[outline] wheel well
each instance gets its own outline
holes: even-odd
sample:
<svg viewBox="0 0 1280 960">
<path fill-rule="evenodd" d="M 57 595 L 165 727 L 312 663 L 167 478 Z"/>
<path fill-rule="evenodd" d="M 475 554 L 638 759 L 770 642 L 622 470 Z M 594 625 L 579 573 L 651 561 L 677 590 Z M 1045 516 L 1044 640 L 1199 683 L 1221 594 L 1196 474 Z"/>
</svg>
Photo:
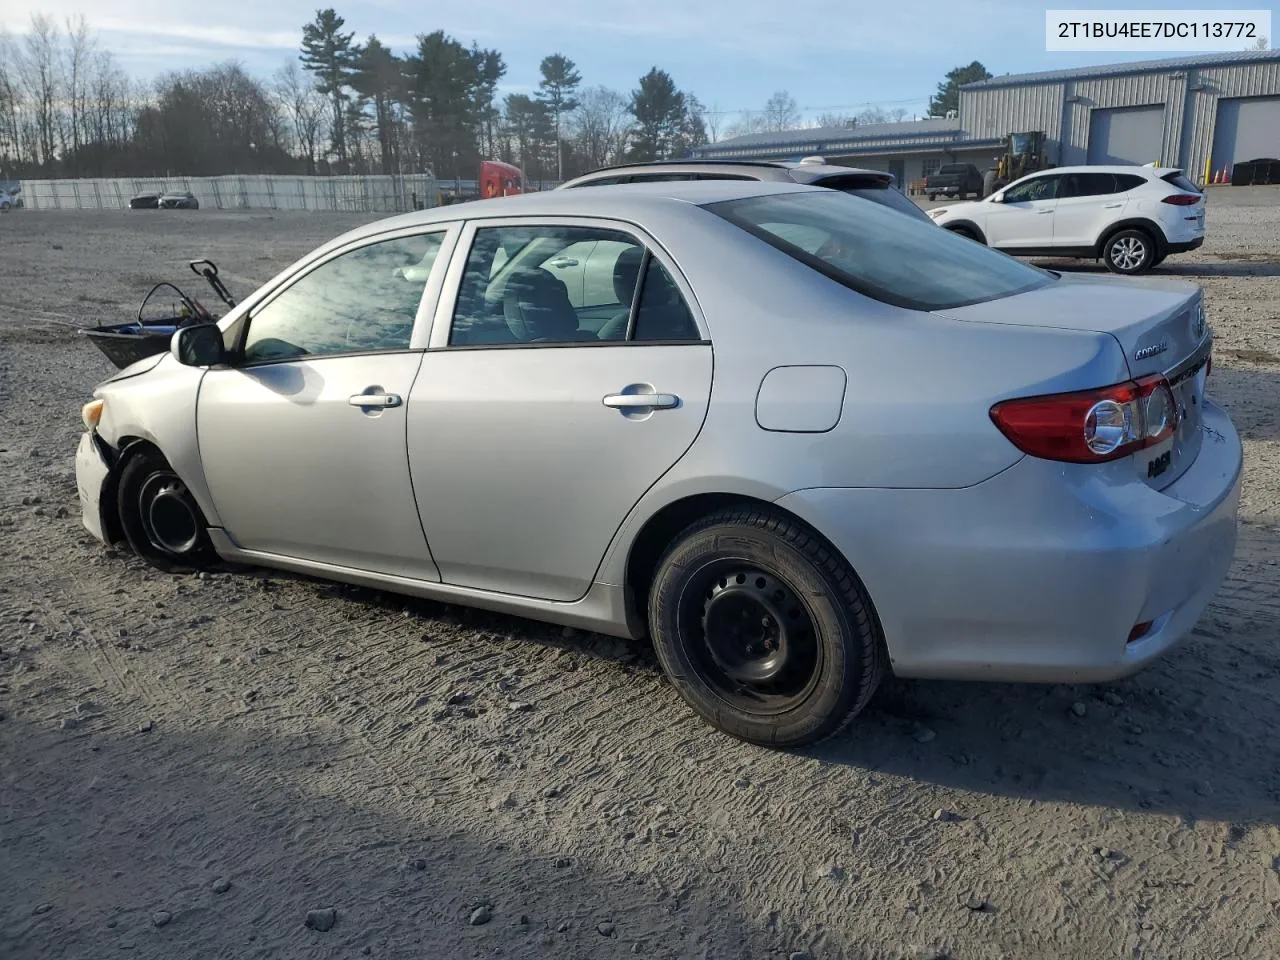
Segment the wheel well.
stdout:
<svg viewBox="0 0 1280 960">
<path fill-rule="evenodd" d="M 975 224 L 965 221 L 961 221 L 953 224 L 943 224 L 944 229 L 967 236 L 972 239 L 985 245 L 986 243 L 985 237 Z"/>
<path fill-rule="evenodd" d="M 1106 245 L 1116 234 L 1125 230 L 1138 230 L 1148 235 L 1155 246 L 1156 256 L 1165 251 L 1165 240 L 1163 232 L 1158 225 L 1151 221 L 1143 219 L 1122 221 L 1109 227 L 1100 237 L 1096 246 L 1096 254 L 1101 259 L 1105 254 Z"/>
<path fill-rule="evenodd" d="M 109 543 L 117 543 L 125 538 L 119 515 L 117 494 L 119 479 L 125 465 L 133 458 L 148 451 L 163 456 L 158 447 L 145 439 L 130 437 L 121 437 L 119 444 L 119 452 L 111 465 L 103 487 L 99 505 L 104 535 Z"/>
<path fill-rule="evenodd" d="M 750 496 L 720 493 L 710 493 L 691 496 L 668 504 L 647 521 L 633 542 L 628 557 L 626 569 L 627 602 L 631 609 L 629 619 L 648 633 L 648 594 L 662 554 L 681 532 L 702 517 L 732 506 L 749 506 L 764 507 L 782 514 L 811 531 L 835 554 L 840 555 L 840 551 L 806 521 L 774 503 Z"/>
</svg>

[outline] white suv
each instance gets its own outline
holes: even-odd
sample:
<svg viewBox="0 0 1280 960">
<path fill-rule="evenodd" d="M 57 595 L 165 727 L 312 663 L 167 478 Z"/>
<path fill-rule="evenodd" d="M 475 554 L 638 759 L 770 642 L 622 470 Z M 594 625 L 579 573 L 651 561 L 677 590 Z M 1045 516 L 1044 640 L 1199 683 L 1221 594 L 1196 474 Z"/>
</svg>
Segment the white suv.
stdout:
<svg viewBox="0 0 1280 960">
<path fill-rule="evenodd" d="M 1167 255 L 1196 249 L 1203 244 L 1205 228 L 1205 196 L 1179 169 L 1130 166 L 1080 166 L 1052 168 L 1020 179 L 983 200 L 938 207 L 927 211 L 937 224 L 1010 254 L 1029 256 L 1059 256 L 1103 259 L 1110 270 L 1123 274 L 1141 274 L 1162 261 Z"/>
</svg>

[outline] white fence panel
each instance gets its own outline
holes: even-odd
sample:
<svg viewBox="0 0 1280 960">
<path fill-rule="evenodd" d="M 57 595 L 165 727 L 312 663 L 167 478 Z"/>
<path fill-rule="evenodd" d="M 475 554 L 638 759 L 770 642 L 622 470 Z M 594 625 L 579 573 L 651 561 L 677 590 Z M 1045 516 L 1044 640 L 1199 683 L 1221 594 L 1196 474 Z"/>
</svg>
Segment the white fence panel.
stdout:
<svg viewBox="0 0 1280 960">
<path fill-rule="evenodd" d="M 402 176 L 387 175 L 314 177 L 269 175 L 202 177 L 70 179 L 62 180 L 25 180 L 21 182 L 24 205 L 30 209 L 45 210 L 126 209 L 131 198 L 141 193 L 193 193 L 202 209 L 239 210 L 309 210 L 343 212 L 397 212 L 436 205 L 438 194 L 436 179 L 428 173 Z"/>
</svg>

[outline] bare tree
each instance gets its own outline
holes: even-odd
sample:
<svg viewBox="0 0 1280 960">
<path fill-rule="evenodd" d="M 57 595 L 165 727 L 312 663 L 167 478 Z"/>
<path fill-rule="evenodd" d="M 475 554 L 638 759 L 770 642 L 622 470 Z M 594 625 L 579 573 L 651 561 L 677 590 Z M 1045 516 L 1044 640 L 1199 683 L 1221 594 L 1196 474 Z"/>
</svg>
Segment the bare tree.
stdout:
<svg viewBox="0 0 1280 960">
<path fill-rule="evenodd" d="M 763 130 L 770 132 L 792 129 L 798 126 L 801 118 L 800 112 L 795 98 L 786 91 L 782 90 L 774 93 L 765 104 L 763 112 Z"/>
<path fill-rule="evenodd" d="M 22 105 L 22 91 L 17 75 L 16 49 L 7 34 L 0 34 L 0 177 L 12 176 L 23 165 L 24 157 L 19 126 L 19 118 Z"/>
<path fill-rule="evenodd" d="M 46 16 L 38 13 L 31 16 L 31 30 L 26 36 L 17 61 L 18 74 L 26 100 L 32 107 L 31 129 L 35 139 L 33 162 L 47 168 L 51 167 L 55 158 L 56 104 L 58 93 L 58 31 L 52 20 Z"/>
<path fill-rule="evenodd" d="M 303 74 L 294 58 L 289 58 L 274 76 L 273 93 L 277 102 L 287 117 L 291 128 L 296 151 L 306 160 L 308 175 L 315 175 L 320 146 L 328 137 L 327 120 L 329 103 Z"/>
<path fill-rule="evenodd" d="M 719 104 L 715 103 L 704 114 L 704 122 L 709 143 L 716 143 L 720 138 L 723 125 L 724 112 L 720 108 Z"/>
<path fill-rule="evenodd" d="M 571 128 L 577 151 L 593 169 L 614 163 L 621 159 L 631 122 L 627 98 L 622 94 L 601 85 L 581 91 L 577 96 L 578 106 L 571 116 Z"/>
<path fill-rule="evenodd" d="M 855 126 L 856 120 L 852 114 L 836 112 L 822 112 L 814 119 L 814 126 L 818 128 L 834 128 L 838 127 L 845 128 Z"/>
<path fill-rule="evenodd" d="M 95 43 L 86 19 L 82 13 L 66 19 L 66 45 L 59 44 L 62 70 L 61 85 L 64 108 L 60 111 L 59 136 L 64 157 L 69 157 L 73 166 L 72 172 L 79 172 L 81 148 L 87 138 L 85 128 L 87 118 L 88 83 Z"/>
</svg>

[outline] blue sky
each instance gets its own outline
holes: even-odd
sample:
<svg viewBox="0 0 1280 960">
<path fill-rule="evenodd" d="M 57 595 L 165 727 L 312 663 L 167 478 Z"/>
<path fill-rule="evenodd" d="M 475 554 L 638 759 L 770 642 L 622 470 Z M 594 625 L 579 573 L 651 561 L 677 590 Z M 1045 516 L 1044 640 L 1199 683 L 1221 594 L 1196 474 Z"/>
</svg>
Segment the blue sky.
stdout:
<svg viewBox="0 0 1280 960">
<path fill-rule="evenodd" d="M 1045 6 L 1010 0 L 917 0 L 907 3 L 816 0 L 794 5 L 777 0 L 556 0 L 552 3 L 504 0 L 358 0 L 334 5 L 360 40 L 372 32 L 398 52 L 411 47 L 415 35 L 441 28 L 463 42 L 500 49 L 508 63 L 505 91 L 525 91 L 536 85 L 540 58 L 559 51 L 576 61 L 586 83 L 628 90 L 654 64 L 670 72 L 680 87 L 695 92 L 707 107 L 727 112 L 760 107 L 773 91 L 786 88 L 807 112 L 854 110 L 867 103 L 919 113 L 947 69 L 977 59 L 996 75 L 1163 56 L 1046 53 L 1044 33 Z M 253 72 L 267 75 L 296 53 L 303 23 L 313 18 L 318 0 L 278 0 L 252 4 L 237 0 L 211 4 L 204 0 L 5 0 L 0 7 L 0 29 L 21 34 L 34 10 L 58 17 L 83 13 L 129 73 L 149 78 L 165 70 L 236 58 Z M 1260 3 L 1164 2 L 1158 8 L 1209 9 L 1262 8 Z M 1115 4 L 1087 0 L 1076 7 L 1116 9 L 1157 8 L 1141 1 Z M 1072 6 L 1056 0 L 1055 9 Z"/>
</svg>

